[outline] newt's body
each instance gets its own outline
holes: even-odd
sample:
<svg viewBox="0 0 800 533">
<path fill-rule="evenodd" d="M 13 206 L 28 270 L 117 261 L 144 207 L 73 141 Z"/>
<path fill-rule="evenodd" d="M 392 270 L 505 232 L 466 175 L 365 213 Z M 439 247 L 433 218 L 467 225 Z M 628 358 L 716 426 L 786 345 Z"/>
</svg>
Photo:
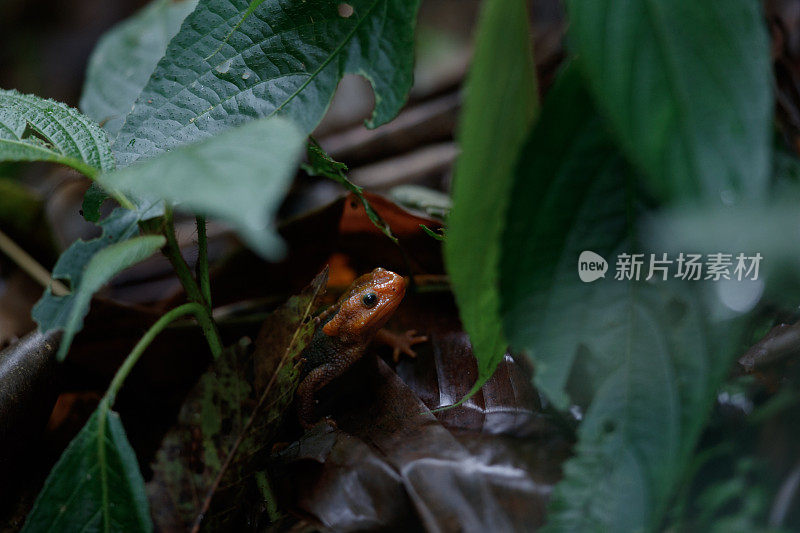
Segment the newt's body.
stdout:
<svg viewBox="0 0 800 533">
<path fill-rule="evenodd" d="M 306 428 L 313 424 L 314 418 L 315 393 L 361 358 L 370 342 L 375 339 L 394 345 L 394 355 L 397 360 L 401 351 L 413 356 L 411 345 L 428 340 L 424 337 L 414 337 L 415 331 L 410 331 L 403 335 L 397 335 L 381 329 L 399 305 L 405 293 L 406 281 L 402 276 L 381 268 L 376 269 L 358 278 L 334 305 L 319 316 L 317 329 L 311 342 L 302 355 L 304 376 L 297 389 L 299 419 Z"/>
</svg>

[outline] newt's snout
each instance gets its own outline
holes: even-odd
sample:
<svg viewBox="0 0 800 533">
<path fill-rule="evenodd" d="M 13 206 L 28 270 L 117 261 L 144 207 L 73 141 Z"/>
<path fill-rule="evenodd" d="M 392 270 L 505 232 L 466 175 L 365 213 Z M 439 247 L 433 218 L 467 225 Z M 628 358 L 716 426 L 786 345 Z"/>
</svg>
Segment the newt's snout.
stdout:
<svg viewBox="0 0 800 533">
<path fill-rule="evenodd" d="M 373 334 L 385 324 L 397 308 L 405 295 L 407 280 L 398 274 L 382 268 L 378 268 L 356 279 L 349 290 L 340 298 L 339 303 L 340 308 L 338 314 L 324 328 L 325 333 L 330 336 L 343 336 L 349 339 L 355 339 Z"/>
</svg>

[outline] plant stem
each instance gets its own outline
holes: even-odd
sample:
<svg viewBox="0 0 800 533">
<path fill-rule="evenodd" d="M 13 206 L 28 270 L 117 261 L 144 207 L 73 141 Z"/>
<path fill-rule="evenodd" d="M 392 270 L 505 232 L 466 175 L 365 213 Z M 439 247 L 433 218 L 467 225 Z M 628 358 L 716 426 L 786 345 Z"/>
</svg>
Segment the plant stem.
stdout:
<svg viewBox="0 0 800 533">
<path fill-rule="evenodd" d="M 208 317 L 207 310 L 201 305 L 195 302 L 191 302 L 182 305 L 167 312 L 156 321 L 138 342 L 118 370 L 113 379 L 106 393 L 104 398 L 109 408 L 113 405 L 117 394 L 122 385 L 132 369 L 141 356 L 154 339 L 169 323 L 182 316 L 189 314 L 194 314 L 199 323 L 203 316 Z M 210 338 L 208 343 L 211 344 Z"/>
<path fill-rule="evenodd" d="M 167 241 L 167 245 L 163 251 L 172 264 L 180 281 L 186 292 L 189 300 L 198 303 L 206 307 L 206 303 L 204 300 L 197 284 L 188 265 L 181 254 L 180 247 L 177 241 L 173 219 L 173 214 L 171 208 L 167 207 L 165 215 L 165 226 L 164 231 Z"/>
<path fill-rule="evenodd" d="M 168 206 L 165 215 L 165 224 L 164 233 L 167 240 L 167 246 L 162 250 L 171 263 L 190 301 L 203 306 L 205 313 L 197 317 L 214 357 L 218 357 L 222 350 L 222 344 L 215 324 L 211 316 L 211 309 L 209 304 L 203 296 L 190 270 L 181 253 L 175 234 L 172 211 Z"/>
<path fill-rule="evenodd" d="M 67 161 L 61 161 L 81 173 L 94 182 L 99 184 L 97 178 L 101 170 L 77 160 L 71 159 Z M 103 189 L 112 197 L 124 208 L 134 211 L 137 209 L 133 202 L 125 196 L 122 192 L 103 186 Z"/>
<path fill-rule="evenodd" d="M 255 472 L 256 482 L 265 500 L 267 513 L 269 518 L 272 523 L 276 523 L 282 516 L 279 510 L 277 500 L 269 478 L 265 471 Z"/>
<path fill-rule="evenodd" d="M 124 208 L 133 211 L 137 209 L 133 202 L 129 200 L 126 196 L 121 193 L 117 191 L 110 191 L 111 196 Z"/>
<path fill-rule="evenodd" d="M 32 278 L 46 288 L 51 287 L 52 292 L 57 296 L 63 296 L 70 293 L 68 288 L 61 282 L 52 278 L 50 272 L 46 269 L 2 231 L 0 231 L 0 250 Z"/>
<path fill-rule="evenodd" d="M 200 284 L 200 289 L 210 309 L 212 305 L 211 300 L 210 281 L 208 255 L 208 246 L 206 226 L 206 221 L 204 216 L 197 216 L 196 221 L 198 236 L 198 257 L 196 267 L 196 274 Z"/>
</svg>

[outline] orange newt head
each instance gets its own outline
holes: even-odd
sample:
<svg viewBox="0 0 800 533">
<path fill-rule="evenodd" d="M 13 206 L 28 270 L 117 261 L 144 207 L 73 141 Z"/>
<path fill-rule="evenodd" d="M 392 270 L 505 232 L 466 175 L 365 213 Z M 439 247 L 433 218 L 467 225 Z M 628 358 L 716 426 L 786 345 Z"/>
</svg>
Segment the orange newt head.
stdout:
<svg viewBox="0 0 800 533">
<path fill-rule="evenodd" d="M 407 283 L 404 277 L 379 267 L 371 272 L 357 278 L 336 304 L 339 308 L 336 314 L 323 328 L 323 332 L 330 337 L 337 337 L 346 342 L 353 342 L 361 340 L 369 341 L 374 334 L 385 324 L 399 305 L 405 293 Z"/>
</svg>

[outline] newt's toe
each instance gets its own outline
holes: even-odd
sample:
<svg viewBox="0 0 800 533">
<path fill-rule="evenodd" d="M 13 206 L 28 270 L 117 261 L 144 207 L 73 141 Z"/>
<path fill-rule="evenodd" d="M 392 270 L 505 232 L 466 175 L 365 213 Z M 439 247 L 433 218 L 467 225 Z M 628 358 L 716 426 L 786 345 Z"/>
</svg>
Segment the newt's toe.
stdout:
<svg viewBox="0 0 800 533">
<path fill-rule="evenodd" d="M 393 347 L 393 358 L 395 362 L 399 362 L 400 354 L 403 353 L 411 357 L 416 357 L 416 353 L 412 348 L 413 345 L 425 342 L 428 340 L 428 336 L 417 336 L 417 330 L 408 330 L 403 334 L 396 335 L 396 340 Z"/>
</svg>

